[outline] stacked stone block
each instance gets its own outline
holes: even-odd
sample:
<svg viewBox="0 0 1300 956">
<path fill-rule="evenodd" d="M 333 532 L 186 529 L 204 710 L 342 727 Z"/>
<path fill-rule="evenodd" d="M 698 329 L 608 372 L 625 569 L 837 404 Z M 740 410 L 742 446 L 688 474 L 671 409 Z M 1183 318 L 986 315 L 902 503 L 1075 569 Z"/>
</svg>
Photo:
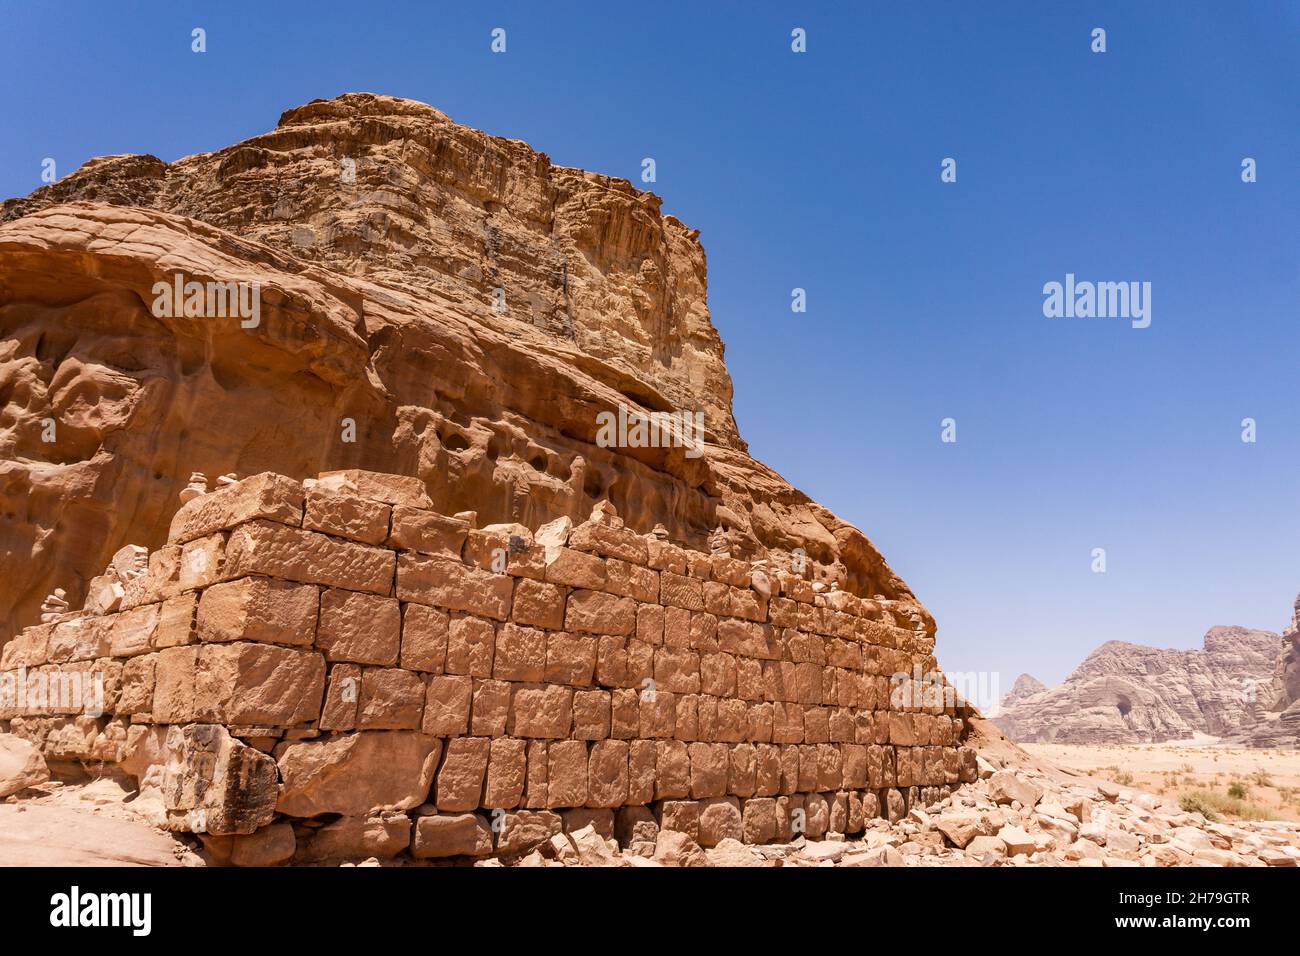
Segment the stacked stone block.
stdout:
<svg viewBox="0 0 1300 956">
<path fill-rule="evenodd" d="M 162 794 L 169 825 L 219 840 L 292 827 L 299 860 L 348 855 L 478 856 L 522 851 L 565 828 L 588 824 L 627 843 L 647 842 L 659 826 L 683 831 L 709 846 L 728 836 L 756 843 L 862 830 L 867 820 L 933 802 L 976 775 L 960 702 L 900 698 L 897 676 L 936 671 L 931 638 L 914 628 L 908 606 L 838 592 L 818 593 L 806 578 L 692 550 L 626 528 L 605 513 L 577 526 L 553 522 L 537 540 L 522 526 L 474 527 L 473 517 L 436 514 L 417 479 L 349 470 L 305 482 L 261 474 L 188 502 L 175 515 L 167 545 L 149 556 L 149 572 L 130 581 L 114 614 L 75 614 L 26 630 L 2 649 L 0 680 L 55 683 L 65 674 L 102 674 L 104 714 L 88 714 L 54 701 L 0 699 L 6 728 L 40 742 L 49 759 L 114 762 Z"/>
</svg>

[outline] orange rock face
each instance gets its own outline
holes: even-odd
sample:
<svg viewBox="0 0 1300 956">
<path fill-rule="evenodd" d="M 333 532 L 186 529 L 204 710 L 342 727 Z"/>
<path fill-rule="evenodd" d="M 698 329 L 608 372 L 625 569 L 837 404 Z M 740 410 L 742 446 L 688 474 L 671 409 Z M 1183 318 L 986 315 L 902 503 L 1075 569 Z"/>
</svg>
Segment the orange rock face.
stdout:
<svg viewBox="0 0 1300 956">
<path fill-rule="evenodd" d="M 673 561 L 670 541 L 751 561 L 766 558 L 773 576 L 808 564 L 804 576 L 914 613 L 931 639 L 934 623 L 865 537 L 749 457 L 731 414 L 732 385 L 707 308 L 705 256 L 694 231 L 661 212 L 659 200 L 621 180 L 555 165 L 525 144 L 466 129 L 423 103 L 351 93 L 288 111 L 273 131 L 223 150 L 166 163 L 150 156 L 108 156 L 0 210 L 0 573 L 0 642 L 37 621 L 43 601 L 57 586 L 77 608 L 119 548 L 142 544 L 157 560 L 203 561 L 162 552 L 179 494 L 194 473 L 307 475 L 359 468 L 418 479 L 423 502 L 399 485 L 387 496 L 362 488 L 363 506 L 338 497 L 308 509 L 310 526 L 340 529 L 359 542 L 320 558 L 349 573 L 364 564 L 379 594 L 394 572 L 396 592 L 443 593 L 435 558 L 396 568 L 366 565 L 381 525 L 411 539 L 446 538 L 457 553 L 466 528 L 508 522 L 535 529 L 558 516 L 584 520 L 597 500 L 608 499 L 638 536 L 663 525 L 665 561 Z M 611 447 L 602 437 L 602 415 L 615 416 L 682 412 L 703 423 L 703 447 Z M 252 571 L 298 553 L 280 528 L 251 526 L 226 554 Z M 617 600 L 570 605 L 575 631 L 621 635 L 632 626 Z M 178 282 L 204 283 L 207 309 L 187 310 L 180 299 L 161 304 Z M 477 520 L 426 527 L 400 517 L 422 506 L 448 516 L 475 511 Z M 687 602 L 724 598 L 664 582 Z M 95 589 L 96 601 L 117 600 L 107 580 Z M 536 589 L 537 616 L 547 615 L 547 591 Z M 256 315 L 241 310 L 256 291 Z"/>
</svg>

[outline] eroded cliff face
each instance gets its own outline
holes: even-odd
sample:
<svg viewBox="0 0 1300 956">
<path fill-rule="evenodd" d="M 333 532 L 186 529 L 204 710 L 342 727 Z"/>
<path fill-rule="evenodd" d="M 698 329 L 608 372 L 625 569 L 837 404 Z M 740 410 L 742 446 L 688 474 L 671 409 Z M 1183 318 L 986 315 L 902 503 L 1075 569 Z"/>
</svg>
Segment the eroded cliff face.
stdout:
<svg viewBox="0 0 1300 956">
<path fill-rule="evenodd" d="M 526 145 L 459 126 L 424 103 L 350 93 L 288 111 L 273 131 L 226 149 L 173 162 L 135 155 L 98 158 L 62 181 L 0 208 L 0 517 L 0 640 L 35 622 L 43 596 L 60 586 L 78 608 L 88 582 L 125 543 L 157 548 L 191 472 L 311 476 L 328 469 L 356 468 L 418 476 L 439 511 L 476 511 L 478 523 L 518 522 L 533 528 L 557 516 L 586 517 L 595 501 L 608 497 L 631 528 L 643 533 L 662 523 L 671 539 L 701 549 L 720 526 L 732 555 L 806 569 L 821 584 L 904 604 L 932 650 L 934 622 L 866 538 L 747 455 L 731 412 L 732 386 L 707 308 L 705 258 L 696 233 L 660 211 L 660 201 L 622 180 L 553 165 Z M 681 447 L 601 447 L 598 416 L 621 407 L 640 412 L 702 412 L 707 443 L 697 458 Z M 156 283 L 171 284 L 179 274 L 187 281 L 242 284 L 258 290 L 261 316 L 252 328 L 236 317 L 158 315 Z"/>
<path fill-rule="evenodd" d="M 994 722 L 1015 741 L 1084 744 L 1142 743 L 1193 738 L 1197 733 L 1220 737 L 1237 735 L 1260 719 L 1281 646 L 1277 633 L 1236 627 L 1215 627 L 1206 633 L 1202 650 L 1160 649 L 1111 640 L 1098 648 L 1059 686 L 1005 698 Z"/>
</svg>

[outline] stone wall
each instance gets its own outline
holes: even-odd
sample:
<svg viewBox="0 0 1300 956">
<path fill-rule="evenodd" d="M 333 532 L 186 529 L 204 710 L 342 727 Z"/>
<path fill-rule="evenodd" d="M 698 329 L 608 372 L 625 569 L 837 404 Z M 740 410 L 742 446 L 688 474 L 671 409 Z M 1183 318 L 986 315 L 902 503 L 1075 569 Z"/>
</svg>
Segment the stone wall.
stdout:
<svg viewBox="0 0 1300 956">
<path fill-rule="evenodd" d="M 91 584 L 87 610 L 52 614 L 5 645 L 0 660 L 0 727 L 39 743 L 49 761 L 115 765 L 160 804 L 166 827 L 201 834 L 214 852 L 234 858 L 320 860 L 359 855 L 427 858 L 518 853 L 560 831 L 589 825 L 627 845 L 652 844 L 659 826 L 686 832 L 708 847 L 729 836 L 753 842 L 862 830 L 867 819 L 930 804 L 976 776 L 974 751 L 962 746 L 969 714 L 962 703 L 908 678 L 937 672 L 932 639 L 913 606 L 823 588 L 795 570 L 676 547 L 663 533 L 637 534 L 604 502 L 580 525 L 563 518 L 534 531 L 515 524 L 476 528 L 474 514 L 437 514 L 418 479 L 348 470 L 301 482 L 266 472 L 194 497 L 176 512 L 167 545 L 147 556 L 126 554 Z M 102 709 L 66 696 L 82 682 L 103 688 Z"/>
</svg>

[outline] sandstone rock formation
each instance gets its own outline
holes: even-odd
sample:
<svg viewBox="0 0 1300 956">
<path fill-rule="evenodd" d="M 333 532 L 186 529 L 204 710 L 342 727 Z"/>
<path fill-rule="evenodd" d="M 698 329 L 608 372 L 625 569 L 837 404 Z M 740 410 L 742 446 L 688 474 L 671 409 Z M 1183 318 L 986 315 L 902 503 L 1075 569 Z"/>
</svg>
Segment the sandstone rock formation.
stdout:
<svg viewBox="0 0 1300 956">
<path fill-rule="evenodd" d="M 1254 709 L 1255 721 L 1245 726 L 1233 739 L 1257 747 L 1300 747 L 1300 595 L 1294 605 L 1292 618 L 1281 638 L 1281 649 L 1270 682 L 1258 686 Z"/>
<path fill-rule="evenodd" d="M 359 468 L 418 477 L 441 513 L 476 512 L 482 524 L 517 522 L 533 528 L 562 515 L 581 521 L 604 498 L 639 532 L 661 524 L 673 540 L 704 551 L 710 534 L 722 527 L 737 558 L 771 558 L 773 568 L 808 565 L 814 580 L 910 606 L 932 638 L 933 621 L 866 538 L 748 456 L 735 426 L 722 344 L 708 317 L 704 252 L 695 232 L 661 211 L 659 199 L 615 178 L 557 166 L 525 144 L 458 126 L 429 105 L 381 96 L 350 94 L 288 110 L 273 131 L 228 148 L 167 163 L 144 155 L 111 155 L 0 209 L 0 575 L 0 641 L 38 618 L 43 599 L 59 587 L 78 608 L 115 551 L 129 544 L 155 551 L 165 543 L 172 508 L 193 475 L 277 473 L 300 478 L 330 469 Z M 702 413 L 704 454 L 689 447 L 611 447 L 600 439 L 600 413 Z M 217 309 L 158 306 L 175 282 L 202 284 Z"/>
<path fill-rule="evenodd" d="M 993 713 L 985 716 L 996 716 L 1003 708 L 1007 708 L 1024 699 L 1047 689 L 1046 685 L 1030 674 L 1021 674 L 1017 678 L 1011 689 L 997 704 Z"/>
<path fill-rule="evenodd" d="M 1273 679 L 1280 644 L 1277 633 L 1234 627 L 1214 627 L 1206 633 L 1202 650 L 1159 649 L 1112 640 L 1097 648 L 1061 685 L 1027 694 L 1023 676 L 1003 701 L 993 721 L 1015 741 L 1084 744 L 1140 743 L 1192 738 L 1196 733 L 1228 738 L 1255 724 L 1261 711 L 1260 701 Z"/>
</svg>

